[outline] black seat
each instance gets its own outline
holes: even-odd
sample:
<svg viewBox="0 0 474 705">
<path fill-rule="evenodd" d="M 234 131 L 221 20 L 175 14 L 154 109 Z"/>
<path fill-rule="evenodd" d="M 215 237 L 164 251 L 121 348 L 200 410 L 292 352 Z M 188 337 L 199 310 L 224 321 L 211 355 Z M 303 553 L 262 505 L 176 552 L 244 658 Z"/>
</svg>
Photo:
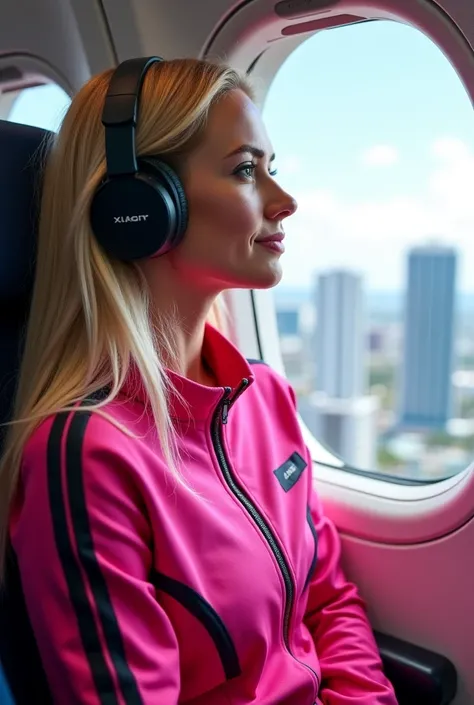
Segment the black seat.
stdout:
<svg viewBox="0 0 474 705">
<path fill-rule="evenodd" d="M 41 164 L 45 141 L 50 133 L 40 129 L 0 120 L 0 425 L 9 419 L 17 375 L 21 340 L 31 292 L 34 260 L 36 222 L 40 184 L 38 176 L 41 171 Z M 5 432 L 2 427 L 0 442 Z"/>
<path fill-rule="evenodd" d="M 40 129 L 8 122 L 0 121 L 0 425 L 10 418 L 20 359 L 24 329 L 28 313 L 34 272 L 36 229 L 41 180 L 42 164 L 50 133 Z M 10 551 L 7 565 L 6 584 L 0 595 L 0 662 L 14 698 L 12 699 L 2 673 L 0 673 L 0 704 L 7 705 L 14 702 L 18 705 L 45 704 L 51 701 L 33 635 L 24 609 L 23 594 L 14 556 Z M 0 455 L 5 429 L 0 426 Z"/>
</svg>

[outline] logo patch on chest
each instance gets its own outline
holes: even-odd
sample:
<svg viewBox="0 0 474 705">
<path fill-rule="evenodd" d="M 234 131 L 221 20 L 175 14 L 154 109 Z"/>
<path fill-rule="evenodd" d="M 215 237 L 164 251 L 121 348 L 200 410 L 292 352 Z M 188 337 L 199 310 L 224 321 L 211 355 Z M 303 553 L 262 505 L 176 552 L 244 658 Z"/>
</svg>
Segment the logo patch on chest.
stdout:
<svg viewBox="0 0 474 705">
<path fill-rule="evenodd" d="M 283 489 L 287 492 L 295 485 L 307 465 L 306 461 L 301 456 L 297 451 L 291 455 L 289 459 L 279 467 L 273 471 Z"/>
</svg>

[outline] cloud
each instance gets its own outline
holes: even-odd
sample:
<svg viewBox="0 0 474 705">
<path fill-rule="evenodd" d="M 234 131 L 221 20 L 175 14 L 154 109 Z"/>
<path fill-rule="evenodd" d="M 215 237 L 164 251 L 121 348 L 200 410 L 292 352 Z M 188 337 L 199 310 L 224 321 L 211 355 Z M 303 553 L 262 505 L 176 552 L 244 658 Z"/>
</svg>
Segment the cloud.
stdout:
<svg viewBox="0 0 474 705">
<path fill-rule="evenodd" d="M 474 289 L 474 149 L 462 141 L 451 138 L 443 138 L 435 141 L 428 149 L 433 161 L 433 171 L 415 194 L 396 195 L 378 200 L 369 198 L 355 203 L 348 203 L 334 191 L 312 190 L 297 194 L 299 209 L 285 226 L 288 235 L 284 261 L 284 283 L 294 285 L 310 284 L 316 271 L 336 266 L 350 267 L 364 274 L 369 287 L 380 289 L 396 289 L 404 285 L 407 249 L 434 236 L 458 249 L 462 288 Z"/>
<path fill-rule="evenodd" d="M 452 137 L 443 137 L 435 140 L 430 146 L 429 150 L 433 156 L 441 160 L 450 162 L 457 161 L 470 157 L 470 150 L 468 145 L 460 139 Z"/>
<path fill-rule="evenodd" d="M 390 166 L 398 162 L 399 160 L 399 153 L 396 147 L 389 145 L 385 145 L 374 145 L 363 152 L 361 156 L 362 161 L 365 165 L 377 167 Z"/>
<path fill-rule="evenodd" d="M 474 151 L 460 140 L 449 138 L 436 140 L 431 147 L 431 151 L 439 164 L 430 177 L 428 185 L 430 193 L 434 200 L 439 200 L 443 208 L 454 220 L 454 231 L 459 227 L 463 229 L 463 224 L 473 226 L 474 202 Z M 471 230 L 471 236 L 474 244 L 474 230 Z"/>
</svg>

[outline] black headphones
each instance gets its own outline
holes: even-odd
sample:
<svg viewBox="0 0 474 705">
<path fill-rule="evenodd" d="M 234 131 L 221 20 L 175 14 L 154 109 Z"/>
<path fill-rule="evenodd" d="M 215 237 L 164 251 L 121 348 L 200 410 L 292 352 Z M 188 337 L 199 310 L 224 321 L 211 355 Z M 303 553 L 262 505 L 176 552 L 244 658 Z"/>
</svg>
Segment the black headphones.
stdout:
<svg viewBox="0 0 474 705">
<path fill-rule="evenodd" d="M 105 128 L 105 145 L 107 170 L 105 180 L 101 183 L 93 197 L 90 213 L 91 226 L 97 241 L 109 255 L 121 260 L 129 261 L 163 254 L 176 246 L 181 241 L 187 226 L 188 216 L 187 200 L 181 180 L 171 167 L 153 156 L 145 156 L 137 159 L 135 143 L 135 136 L 141 87 L 146 73 L 151 65 L 162 60 L 159 56 L 126 60 L 117 67 L 111 78 L 103 109 L 102 122 Z"/>
</svg>

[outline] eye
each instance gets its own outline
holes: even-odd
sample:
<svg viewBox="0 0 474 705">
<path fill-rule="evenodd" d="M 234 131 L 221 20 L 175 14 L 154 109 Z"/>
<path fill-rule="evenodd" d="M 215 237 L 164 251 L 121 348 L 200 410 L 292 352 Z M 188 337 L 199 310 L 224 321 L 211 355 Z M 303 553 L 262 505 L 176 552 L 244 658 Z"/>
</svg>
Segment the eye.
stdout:
<svg viewBox="0 0 474 705">
<path fill-rule="evenodd" d="M 233 173 L 239 175 L 243 175 L 245 178 L 250 179 L 253 177 L 253 174 L 258 165 L 254 162 L 251 162 L 240 165 Z M 268 172 L 270 176 L 275 177 L 278 173 L 277 169 L 274 169 Z"/>
<path fill-rule="evenodd" d="M 253 162 L 249 162 L 244 164 L 239 165 L 233 173 L 237 175 L 243 175 L 245 178 L 250 179 L 253 177 L 253 174 L 257 166 L 257 164 Z"/>
</svg>

